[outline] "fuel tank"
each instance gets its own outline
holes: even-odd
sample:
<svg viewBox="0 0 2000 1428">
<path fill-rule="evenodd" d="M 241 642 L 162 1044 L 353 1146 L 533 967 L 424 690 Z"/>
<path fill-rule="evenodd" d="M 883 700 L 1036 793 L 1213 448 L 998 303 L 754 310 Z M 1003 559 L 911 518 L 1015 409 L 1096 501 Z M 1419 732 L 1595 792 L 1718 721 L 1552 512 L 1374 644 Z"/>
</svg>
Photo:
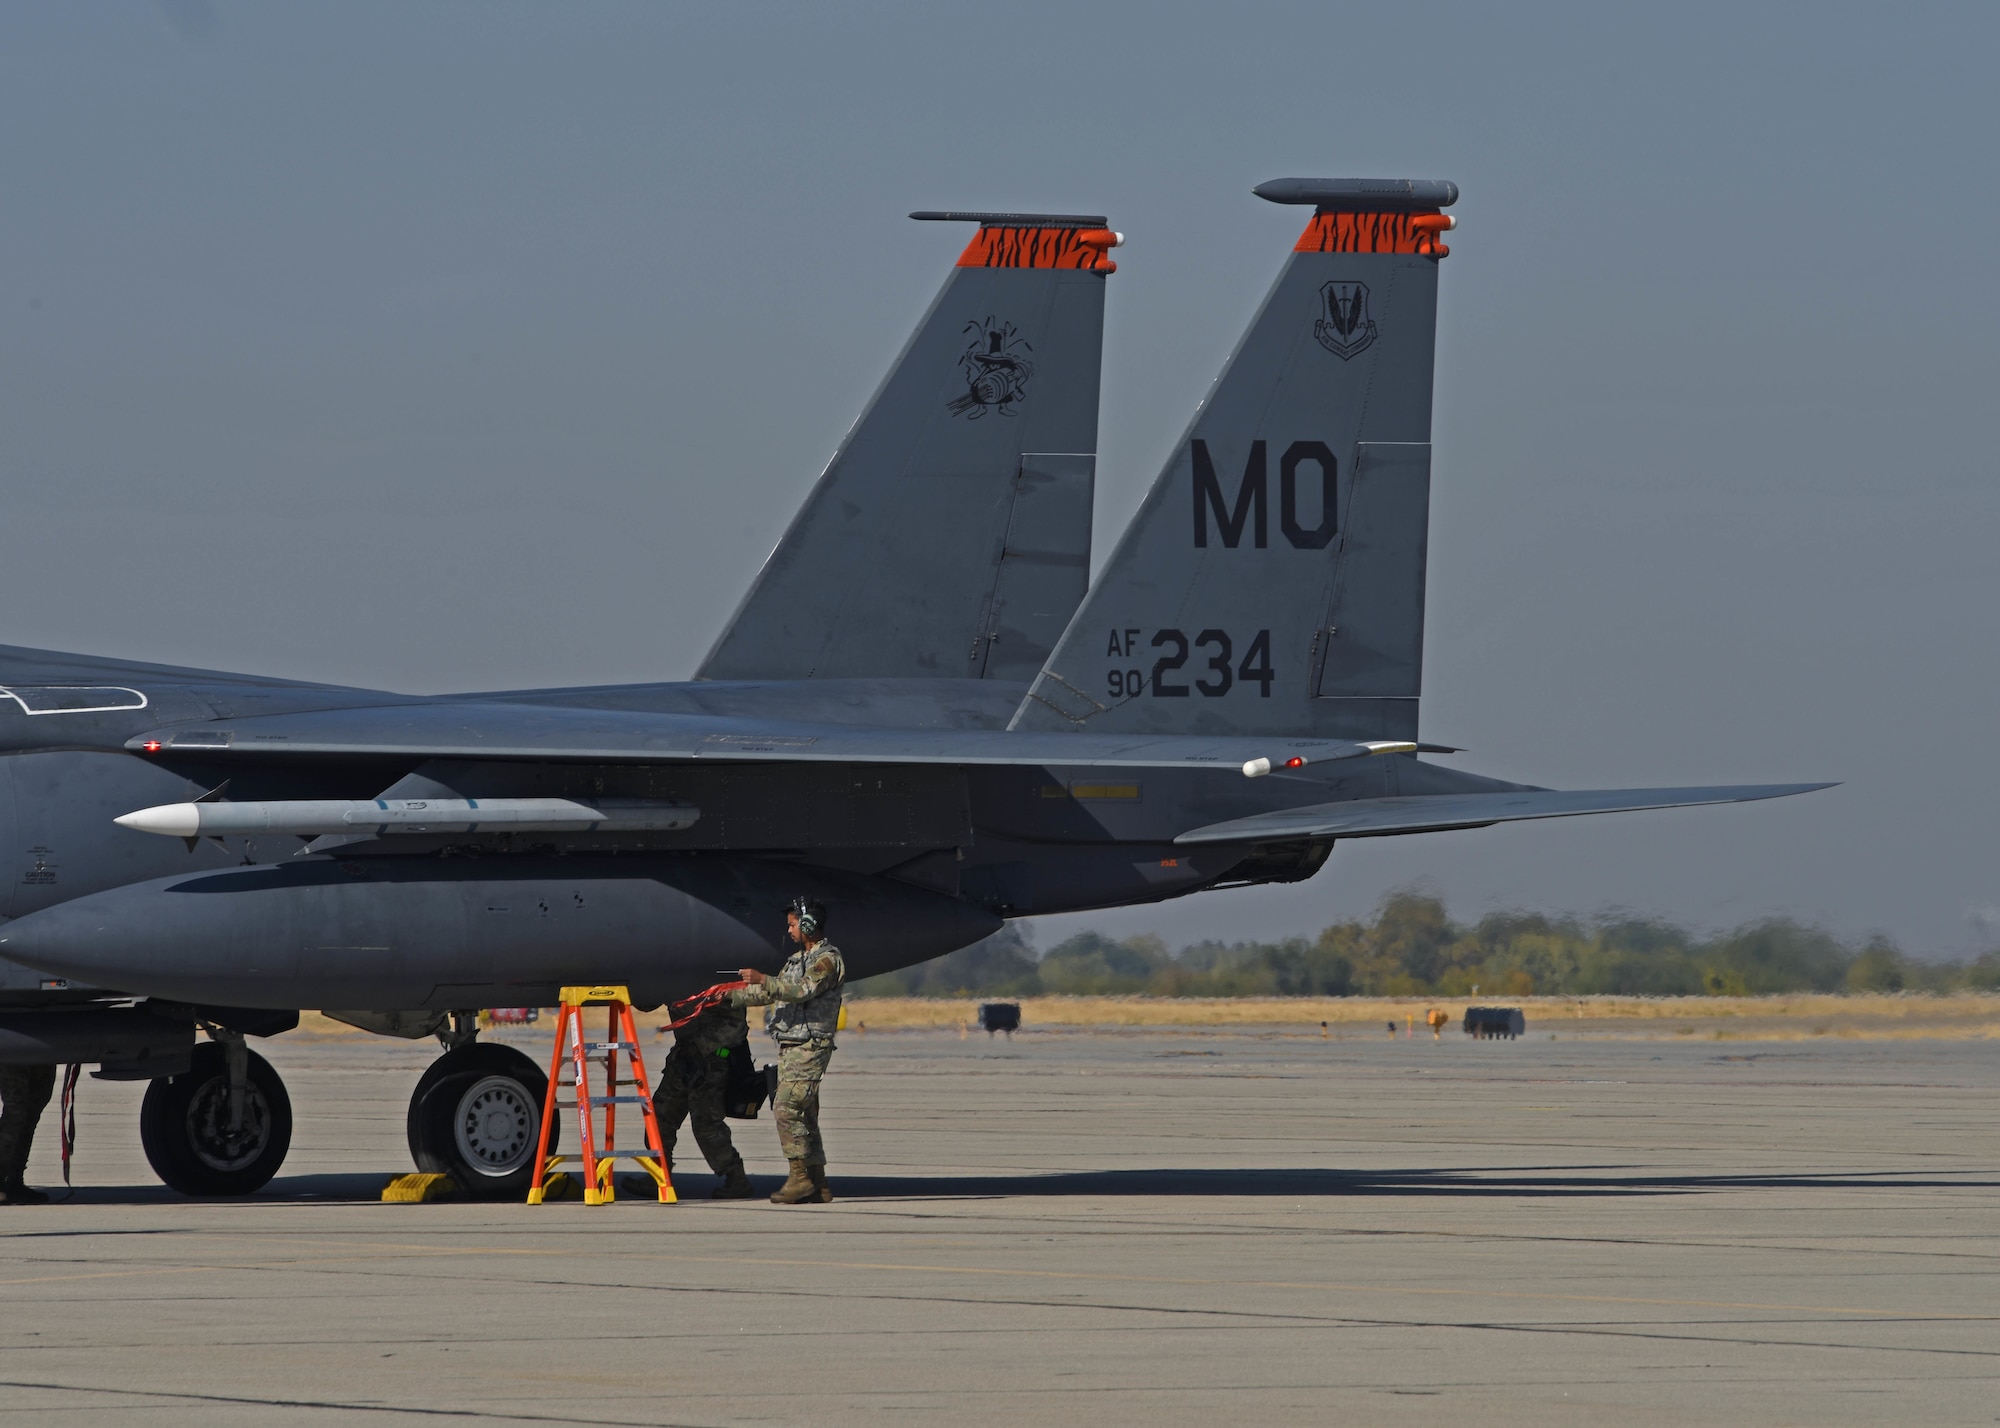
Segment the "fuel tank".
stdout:
<svg viewBox="0 0 2000 1428">
<path fill-rule="evenodd" d="M 863 878 L 776 862 L 682 856 L 479 859 L 397 858 L 312 859 L 163 878 L 79 897 L 0 926 L 0 956 L 51 973 L 144 995 L 245 1007 L 383 1010 L 549 1004 L 563 984 L 624 983 L 640 1005 L 654 1005 L 724 978 L 727 969 L 751 965 L 774 971 L 784 955 L 784 905 L 799 893 L 817 898 L 829 908 L 829 931 L 855 978 L 912 964 L 976 941 L 1001 925 L 995 915 L 954 899 L 882 878 Z"/>
</svg>

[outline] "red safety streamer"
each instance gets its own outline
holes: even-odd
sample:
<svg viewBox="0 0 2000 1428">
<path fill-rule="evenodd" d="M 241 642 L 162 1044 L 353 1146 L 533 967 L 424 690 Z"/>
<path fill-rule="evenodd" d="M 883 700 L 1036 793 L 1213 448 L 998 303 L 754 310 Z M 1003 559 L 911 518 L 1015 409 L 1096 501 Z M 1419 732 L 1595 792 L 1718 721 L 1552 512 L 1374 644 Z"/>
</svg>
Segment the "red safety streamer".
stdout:
<svg viewBox="0 0 2000 1428">
<path fill-rule="evenodd" d="M 59 1105 L 59 1132 L 63 1181 L 66 1187 L 71 1186 L 71 1163 L 76 1140 L 75 1095 L 81 1071 L 81 1064 L 71 1064 L 66 1067 Z"/>
<path fill-rule="evenodd" d="M 664 1026 L 661 1030 L 676 1030 L 690 1023 L 703 1013 L 722 1004 L 730 993 L 751 986 L 750 982 L 741 980 L 716 984 L 687 998 L 671 1003 L 670 1010 L 679 1011 L 683 1008 L 687 1010 Z"/>
</svg>

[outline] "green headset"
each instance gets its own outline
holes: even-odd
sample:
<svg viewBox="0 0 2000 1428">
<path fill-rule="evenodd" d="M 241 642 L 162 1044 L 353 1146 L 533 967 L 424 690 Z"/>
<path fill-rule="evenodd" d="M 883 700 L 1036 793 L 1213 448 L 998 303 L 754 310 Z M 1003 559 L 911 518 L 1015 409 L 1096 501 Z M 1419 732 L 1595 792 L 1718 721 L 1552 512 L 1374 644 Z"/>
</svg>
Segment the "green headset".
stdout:
<svg viewBox="0 0 2000 1428">
<path fill-rule="evenodd" d="M 804 895 L 800 895 L 791 900 L 787 911 L 798 918 L 800 933 L 806 940 L 813 940 L 821 935 L 826 919 L 826 910 L 823 904 Z"/>
</svg>

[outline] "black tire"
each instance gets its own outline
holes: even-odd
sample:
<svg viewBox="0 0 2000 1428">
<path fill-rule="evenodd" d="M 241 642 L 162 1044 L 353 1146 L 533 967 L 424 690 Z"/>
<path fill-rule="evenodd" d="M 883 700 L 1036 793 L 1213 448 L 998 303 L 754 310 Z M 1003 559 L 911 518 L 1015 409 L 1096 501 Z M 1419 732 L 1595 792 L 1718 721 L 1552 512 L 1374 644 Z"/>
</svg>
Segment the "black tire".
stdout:
<svg viewBox="0 0 2000 1428">
<path fill-rule="evenodd" d="M 288 1153 L 293 1127 L 292 1108 L 281 1078 L 264 1058 L 249 1050 L 243 1125 L 234 1135 L 229 1128 L 229 1091 L 226 1052 L 221 1045 L 208 1041 L 194 1047 L 189 1072 L 151 1082 L 142 1101 L 140 1124 L 142 1147 L 153 1170 L 168 1187 L 187 1195 L 244 1197 L 265 1186 L 277 1172 Z"/>
<path fill-rule="evenodd" d="M 548 1085 L 546 1074 L 524 1053 L 504 1045 L 476 1043 L 446 1053 L 426 1070 L 411 1098 L 405 1126 L 412 1156 L 419 1170 L 448 1175 L 473 1200 L 523 1198 L 531 1181 L 543 1107 Z M 560 1119 L 551 1126 L 549 1153 L 558 1152 Z"/>
</svg>

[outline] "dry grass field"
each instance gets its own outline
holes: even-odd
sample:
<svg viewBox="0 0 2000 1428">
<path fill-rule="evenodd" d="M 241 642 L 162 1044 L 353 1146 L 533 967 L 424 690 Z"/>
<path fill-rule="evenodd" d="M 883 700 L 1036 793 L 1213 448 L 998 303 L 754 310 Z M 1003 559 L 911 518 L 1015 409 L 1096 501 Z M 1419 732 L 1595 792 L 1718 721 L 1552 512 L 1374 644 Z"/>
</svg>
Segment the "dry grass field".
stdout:
<svg viewBox="0 0 2000 1428">
<path fill-rule="evenodd" d="M 1603 1040 L 1715 1040 L 1794 1041 L 1828 1037 L 1867 1040 L 2000 1039 L 2000 995 L 1835 995 L 1803 994 L 1766 997 L 1545 997 L 1480 999 L 1487 1004 L 1521 1006 L 1530 1036 Z M 1167 1027 L 1230 1029 L 1328 1038 L 1385 1038 L 1391 1021 L 1402 1032 L 1426 1035 L 1425 1012 L 1436 1006 L 1448 1015 L 1444 1036 L 1458 1036 L 1466 1001 L 1374 998 L 1207 998 L 1105 997 L 1031 997 L 1021 1002 L 1024 1033 Z M 848 1032 L 853 1035 L 920 1030 L 976 1030 L 978 999 L 866 998 L 848 1003 Z M 367 1034 L 309 1011 L 295 1036 L 361 1036 Z M 553 1029 L 553 1011 L 545 1011 L 541 1026 Z"/>
<path fill-rule="evenodd" d="M 1802 1040 L 1820 1037 L 1871 1039 L 2000 1039 L 2000 995 L 1820 995 L 1766 997 L 1545 997 L 1480 999 L 1487 1004 L 1520 1006 L 1532 1037 L 1641 1040 Z M 1036 997 L 1021 1001 L 1023 1030 L 1177 1026 L 1257 1029 L 1308 1035 L 1346 1038 L 1386 1036 L 1388 1023 L 1426 1035 L 1425 1014 L 1432 1006 L 1442 1009 L 1451 1021 L 1442 1034 L 1456 1036 L 1467 1002 L 1376 998 L 1183 999 L 1140 997 Z M 977 1001 L 870 997 L 849 1003 L 849 1030 L 883 1031 L 970 1026 L 976 1019 Z"/>
</svg>

